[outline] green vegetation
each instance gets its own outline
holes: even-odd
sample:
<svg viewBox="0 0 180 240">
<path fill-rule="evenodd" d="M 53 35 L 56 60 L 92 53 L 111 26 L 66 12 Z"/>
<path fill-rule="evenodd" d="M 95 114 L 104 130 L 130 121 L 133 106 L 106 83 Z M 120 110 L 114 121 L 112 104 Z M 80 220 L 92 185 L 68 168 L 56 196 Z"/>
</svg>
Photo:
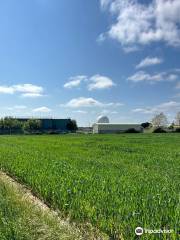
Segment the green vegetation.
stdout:
<svg viewBox="0 0 180 240">
<path fill-rule="evenodd" d="M 29 134 L 38 134 L 47 133 L 45 134 L 52 133 L 58 133 L 56 128 L 53 126 L 49 129 L 44 129 L 42 122 L 42 119 L 40 119 L 30 118 L 26 120 L 24 119 L 19 120 L 15 118 L 11 117 L 3 117 L 5 118 L 0 118 L 0 134 L 10 134 L 8 135 L 17 134 L 24 134 L 22 133 Z M 78 130 L 78 126 L 77 125 L 76 120 L 72 120 L 70 118 L 68 124 L 67 122 L 66 130 L 69 132 L 75 132 Z"/>
<path fill-rule="evenodd" d="M 18 119 L 10 117 L 0 118 L 0 133 L 3 134 L 10 134 L 25 133 L 31 133 L 36 132 L 41 130 L 41 120 L 35 119 L 30 119 L 26 121 L 23 122 L 18 120 Z"/>
<path fill-rule="evenodd" d="M 35 131 L 40 131 L 41 127 L 41 123 L 42 124 L 40 120 L 36 119 L 29 119 L 25 122 L 24 122 L 22 127 L 24 131 L 26 131 L 30 133 L 33 133 Z"/>
<path fill-rule="evenodd" d="M 70 131 L 75 132 L 79 129 L 78 128 L 76 120 L 71 120 L 67 125 L 67 129 Z"/>
<path fill-rule="evenodd" d="M 11 134 L 15 131 L 18 132 L 20 132 L 23 127 L 23 124 L 19 121 L 18 120 L 11 117 L 4 117 L 6 118 L 1 118 L 0 121 L 0 132 L 6 132 L 4 133 L 8 134 L 6 133 Z"/>
<path fill-rule="evenodd" d="M 84 223 L 89 222 L 102 231 L 106 233 L 114 239 L 136 239 L 134 229 L 138 226 L 144 227 L 150 229 L 172 229 L 176 232 L 179 225 L 180 210 L 179 199 L 180 189 L 179 185 L 180 177 L 180 139 L 179 134 L 160 134 L 130 134 L 108 135 L 78 135 L 40 136 L 0 136 L 0 167 L 5 171 L 15 176 L 22 182 L 31 187 L 32 191 L 55 209 L 59 209 L 63 217 L 69 217 L 79 223 Z M 157 235 L 144 234 L 140 239 L 159 239 Z M 177 239 L 177 234 L 174 233 L 170 235 L 164 235 L 162 239 Z"/>
<path fill-rule="evenodd" d="M 28 196 L 24 197 L 24 192 L 21 188 L 16 188 L 12 183 L 7 181 L 4 176 L 0 174 L 0 239 L 3 240 L 60 240 L 64 239 L 71 240 L 77 240 L 82 239 L 78 231 L 74 228 L 60 222 L 55 215 L 50 215 L 47 210 L 43 210 L 28 200 Z"/>
</svg>

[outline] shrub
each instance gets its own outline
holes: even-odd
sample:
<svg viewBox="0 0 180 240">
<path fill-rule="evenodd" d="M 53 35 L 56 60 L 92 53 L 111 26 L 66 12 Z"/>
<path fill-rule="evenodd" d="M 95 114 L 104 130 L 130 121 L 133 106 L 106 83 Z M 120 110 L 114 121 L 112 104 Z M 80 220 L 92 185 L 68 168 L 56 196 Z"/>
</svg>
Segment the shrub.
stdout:
<svg viewBox="0 0 180 240">
<path fill-rule="evenodd" d="M 67 130 L 71 131 L 72 132 L 76 132 L 78 130 L 78 126 L 77 125 L 76 120 L 70 120 L 68 124 L 67 125 Z"/>
<path fill-rule="evenodd" d="M 151 123 L 147 122 L 145 122 L 140 125 L 144 128 L 149 128 L 151 125 Z"/>
<path fill-rule="evenodd" d="M 161 127 L 156 128 L 153 132 L 154 133 L 166 133 L 166 131 Z"/>
<path fill-rule="evenodd" d="M 24 123 L 23 128 L 23 129 L 26 133 L 27 132 L 31 133 L 40 132 L 42 122 L 41 124 L 41 120 L 35 119 L 29 119 Z"/>
<path fill-rule="evenodd" d="M 130 128 L 126 130 L 125 133 L 141 133 L 139 131 L 134 128 Z"/>
<path fill-rule="evenodd" d="M 174 130 L 174 124 L 173 123 L 167 128 L 170 130 Z"/>
<path fill-rule="evenodd" d="M 180 133 L 180 128 L 176 128 L 175 132 L 176 132 Z"/>
</svg>

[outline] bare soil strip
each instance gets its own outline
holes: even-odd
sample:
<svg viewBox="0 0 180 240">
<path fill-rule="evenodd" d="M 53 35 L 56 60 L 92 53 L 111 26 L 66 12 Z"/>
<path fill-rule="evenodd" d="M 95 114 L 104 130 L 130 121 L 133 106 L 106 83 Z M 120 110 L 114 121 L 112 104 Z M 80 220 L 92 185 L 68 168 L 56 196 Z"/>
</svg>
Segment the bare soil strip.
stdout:
<svg viewBox="0 0 180 240">
<path fill-rule="evenodd" d="M 67 229 L 67 231 L 72 233 L 72 235 L 76 236 L 76 239 L 83 240 L 105 240 L 109 239 L 106 235 L 99 233 L 99 231 L 95 229 L 89 224 L 85 224 L 79 227 L 74 223 L 70 223 L 68 220 L 64 220 L 60 218 L 57 212 L 48 207 L 45 203 L 35 196 L 33 194 L 27 187 L 19 183 L 18 181 L 2 171 L 0 171 L 0 181 L 5 184 L 12 188 L 15 193 L 18 194 L 20 201 L 25 202 L 32 205 L 35 211 L 40 211 L 42 215 L 54 221 L 62 228 L 62 227 Z M 71 239 L 74 240 L 75 238 Z"/>
</svg>

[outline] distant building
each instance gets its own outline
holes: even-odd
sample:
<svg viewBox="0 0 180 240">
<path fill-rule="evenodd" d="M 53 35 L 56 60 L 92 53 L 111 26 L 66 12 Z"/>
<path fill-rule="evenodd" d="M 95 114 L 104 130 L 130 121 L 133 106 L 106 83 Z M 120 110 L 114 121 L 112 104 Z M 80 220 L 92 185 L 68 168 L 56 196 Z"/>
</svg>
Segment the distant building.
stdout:
<svg viewBox="0 0 180 240">
<path fill-rule="evenodd" d="M 88 133 L 86 134 L 91 133 L 93 132 L 93 128 L 91 127 L 78 127 L 78 129 L 77 133 Z"/>
<path fill-rule="evenodd" d="M 106 116 L 99 116 L 97 119 L 97 123 L 109 123 L 110 122 L 108 117 Z"/>
<path fill-rule="evenodd" d="M 48 131 L 53 130 L 59 132 L 66 132 L 68 131 L 68 127 L 67 127 L 70 122 L 71 124 L 71 119 L 57 119 L 43 118 L 39 118 L 37 119 L 41 121 L 41 126 L 42 130 Z M 16 119 L 22 122 L 25 122 L 29 120 L 29 118 L 18 118 Z"/>
<path fill-rule="evenodd" d="M 134 129 L 141 132 L 143 131 L 143 129 L 140 124 L 127 124 L 105 123 L 96 123 L 94 124 L 93 125 L 93 133 L 120 133 L 125 132 L 130 129 Z"/>
<path fill-rule="evenodd" d="M 93 129 L 93 133 L 122 133 L 127 131 L 132 132 L 134 131 L 143 132 L 143 127 L 139 124 L 126 124 L 114 123 L 110 123 L 110 121 L 108 117 L 106 116 L 99 116 L 97 119 L 96 123 L 94 123 L 92 127 Z"/>
</svg>

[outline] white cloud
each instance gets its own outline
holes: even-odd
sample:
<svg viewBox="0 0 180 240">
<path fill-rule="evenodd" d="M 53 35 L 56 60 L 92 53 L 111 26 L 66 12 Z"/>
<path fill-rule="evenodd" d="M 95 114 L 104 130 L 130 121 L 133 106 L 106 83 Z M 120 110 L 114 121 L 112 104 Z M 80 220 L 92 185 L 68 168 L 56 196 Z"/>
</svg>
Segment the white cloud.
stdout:
<svg viewBox="0 0 180 240">
<path fill-rule="evenodd" d="M 13 94 L 14 92 L 14 91 L 13 87 L 4 86 L 0 86 L 0 95 L 1 93 L 4 94 Z"/>
<path fill-rule="evenodd" d="M 77 110 L 72 112 L 82 114 L 87 114 L 89 112 L 81 110 Z"/>
<path fill-rule="evenodd" d="M 141 112 L 144 112 L 144 109 L 142 108 L 136 108 L 131 111 L 135 113 Z"/>
<path fill-rule="evenodd" d="M 98 43 L 102 43 L 106 38 L 106 34 L 103 33 L 101 34 L 97 37 L 97 41 Z"/>
<path fill-rule="evenodd" d="M 179 93 L 174 96 L 172 97 L 175 98 L 180 98 L 180 93 Z"/>
<path fill-rule="evenodd" d="M 169 81 L 173 81 L 178 79 L 178 76 L 175 74 L 169 74 L 168 77 Z"/>
<path fill-rule="evenodd" d="M 115 83 L 108 77 L 97 74 L 90 77 L 89 77 L 82 75 L 76 76 L 69 79 L 71 80 L 64 84 L 65 89 L 66 88 L 71 88 L 78 87 L 83 81 L 87 83 L 87 86 L 88 90 L 103 89 L 111 88 L 111 87 L 115 85 Z"/>
<path fill-rule="evenodd" d="M 101 7 L 103 7 L 103 8 L 107 6 L 108 6 L 108 4 L 112 1 L 110 0 L 100 0 Z"/>
<path fill-rule="evenodd" d="M 27 106 L 21 105 L 16 105 L 12 107 L 6 107 L 8 108 L 4 107 L 8 110 L 11 111 L 15 110 L 16 111 L 21 111 L 27 109 Z"/>
<path fill-rule="evenodd" d="M 60 107 L 68 107 L 72 108 L 89 107 L 117 107 L 125 105 L 121 103 L 116 102 L 118 103 L 109 102 L 111 103 L 103 103 L 93 98 L 78 97 L 80 98 L 75 98 L 70 100 L 70 101 L 65 104 L 61 104 Z"/>
<path fill-rule="evenodd" d="M 98 101 L 92 98 L 78 97 L 80 98 L 76 98 L 69 101 L 66 105 L 68 107 L 74 108 L 85 107 L 100 106 L 103 104 Z"/>
<path fill-rule="evenodd" d="M 52 111 L 50 108 L 44 106 L 42 107 L 41 107 L 33 109 L 33 112 L 39 112 L 44 113 L 48 113 Z"/>
<path fill-rule="evenodd" d="M 152 82 L 167 81 L 173 81 L 177 79 L 179 77 L 175 74 L 170 73 L 172 74 L 170 74 L 165 72 L 158 73 L 156 74 L 152 74 L 152 75 L 143 71 L 138 71 L 140 72 L 137 72 L 133 75 L 129 77 L 128 78 L 129 81 L 136 82 L 140 82 L 144 81 L 152 83 Z"/>
<path fill-rule="evenodd" d="M 69 88 L 78 87 L 81 83 L 83 81 L 87 79 L 87 76 L 82 75 L 78 75 L 78 76 L 71 77 L 68 82 L 64 84 L 64 88 Z"/>
<path fill-rule="evenodd" d="M 148 57 L 144 59 L 136 66 L 137 69 L 149 66 L 156 65 L 162 63 L 162 59 L 156 57 L 152 58 Z"/>
<path fill-rule="evenodd" d="M 118 112 L 116 111 L 112 111 L 111 114 L 118 114 Z"/>
<path fill-rule="evenodd" d="M 102 76 L 98 74 L 93 76 L 89 79 L 90 81 L 90 82 L 88 86 L 88 90 L 101 89 L 105 89 L 110 88 L 115 85 L 111 79 L 105 76 Z"/>
<path fill-rule="evenodd" d="M 16 92 L 29 93 L 41 93 L 43 92 L 43 88 L 40 86 L 35 85 L 31 84 L 17 84 L 19 85 L 14 85 L 12 86 Z"/>
<path fill-rule="evenodd" d="M 101 0 L 101 4 L 102 8 L 107 8 L 111 14 L 115 16 L 114 23 L 110 26 L 110 30 L 107 32 L 106 36 L 116 40 L 121 43 L 122 46 L 130 46 L 135 44 L 142 45 L 149 44 L 149 43 L 162 41 L 169 45 L 174 46 L 180 46 L 180 0 L 152 0 L 150 4 L 145 3 L 141 3 L 136 0 L 113 0 L 109 1 L 105 0 Z"/>
<path fill-rule="evenodd" d="M 180 109 L 180 102 L 170 101 L 168 102 L 167 102 L 151 107 L 142 108 L 138 108 L 131 110 L 135 113 L 139 113 L 150 114 L 154 114 L 162 112 L 166 112 L 165 113 L 173 111 L 179 111 Z"/>
<path fill-rule="evenodd" d="M 128 47 L 123 47 L 124 52 L 126 53 L 130 53 L 134 52 L 139 51 L 139 48 L 136 46 L 126 46 Z"/>
<path fill-rule="evenodd" d="M 24 97 L 37 97 L 42 96 L 43 91 L 44 91 L 42 87 L 40 86 L 35 85 L 31 84 L 17 84 L 19 85 L 5 86 L 0 86 L 0 93 L 9 94 L 19 93 Z"/>
<path fill-rule="evenodd" d="M 22 110 L 27 108 L 27 106 L 21 105 L 16 105 L 15 104 L 14 109 L 17 109 Z"/>
<path fill-rule="evenodd" d="M 175 68 L 174 71 L 180 73 L 180 68 Z"/>
<path fill-rule="evenodd" d="M 24 93 L 20 95 L 23 97 L 34 98 L 45 96 L 43 94 L 37 93 Z"/>
<path fill-rule="evenodd" d="M 112 111 L 110 110 L 104 109 L 100 114 L 100 115 L 104 115 L 109 114 L 109 115 L 113 114 L 117 114 L 120 113 L 116 111 Z"/>
<path fill-rule="evenodd" d="M 104 105 L 109 106 L 115 107 L 124 106 L 124 104 L 119 102 L 113 103 L 115 102 L 109 102 L 111 103 L 107 103 Z"/>
</svg>

